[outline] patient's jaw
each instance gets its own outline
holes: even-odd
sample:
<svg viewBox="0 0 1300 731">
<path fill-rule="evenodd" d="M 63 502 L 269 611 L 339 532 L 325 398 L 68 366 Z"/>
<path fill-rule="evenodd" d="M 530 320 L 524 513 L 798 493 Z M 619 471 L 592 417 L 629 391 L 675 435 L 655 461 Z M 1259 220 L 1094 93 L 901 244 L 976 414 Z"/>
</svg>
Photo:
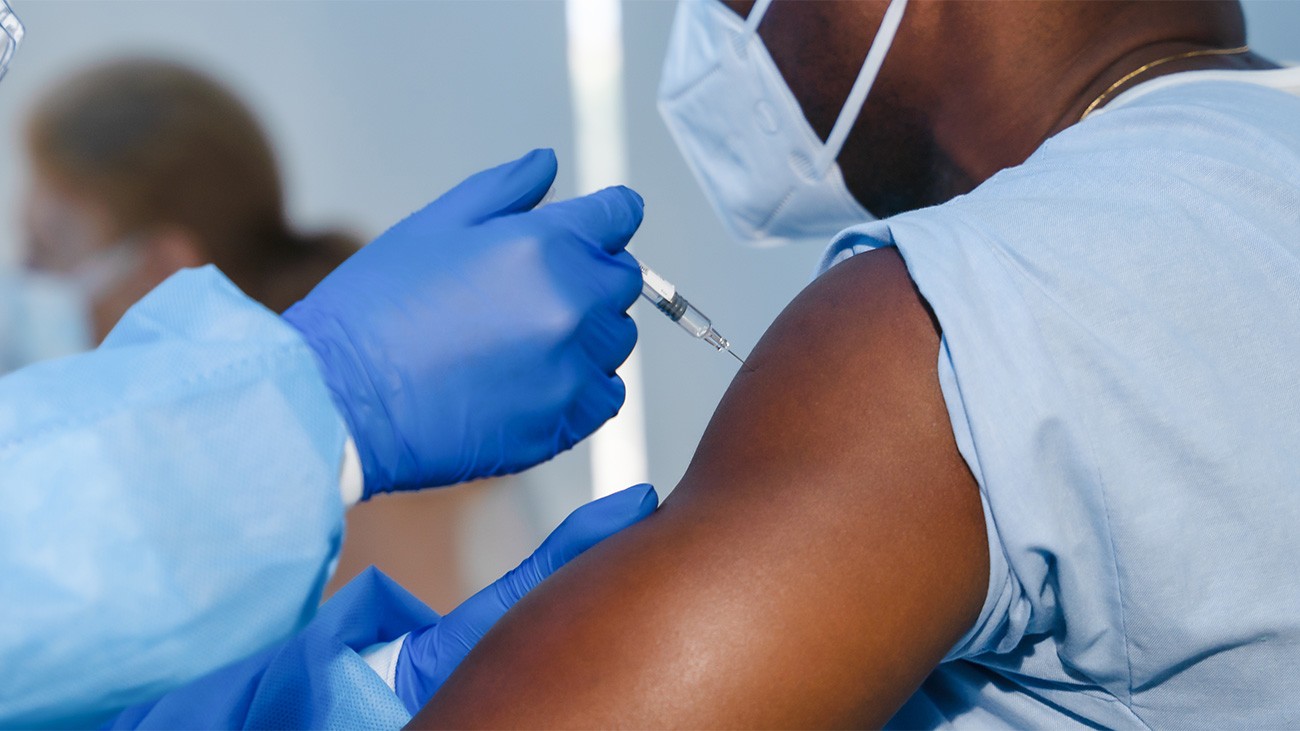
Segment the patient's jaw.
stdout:
<svg viewBox="0 0 1300 731">
<path fill-rule="evenodd" d="M 857 257 L 837 267 L 809 287 L 775 322 L 721 402 L 685 478 L 655 515 L 584 554 L 527 597 L 493 629 L 414 722 L 415 727 L 613 727 L 845 726 L 878 725 L 888 719 L 975 620 L 987 590 L 987 543 L 977 487 L 956 449 L 936 377 L 938 334 L 897 253 L 890 249 Z"/>
</svg>

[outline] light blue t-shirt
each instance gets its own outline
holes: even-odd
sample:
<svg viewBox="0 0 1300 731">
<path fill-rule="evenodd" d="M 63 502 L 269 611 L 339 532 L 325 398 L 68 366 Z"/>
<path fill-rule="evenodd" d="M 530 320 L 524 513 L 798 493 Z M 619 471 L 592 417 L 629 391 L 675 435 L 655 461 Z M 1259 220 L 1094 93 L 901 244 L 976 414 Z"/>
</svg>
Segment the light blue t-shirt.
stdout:
<svg viewBox="0 0 1300 731">
<path fill-rule="evenodd" d="M 957 444 L 980 485 L 990 544 L 990 590 L 978 622 L 891 723 L 901 727 L 1275 728 L 1300 726 L 1300 97 L 1300 70 L 1188 74 L 1169 77 L 1050 139 L 1025 164 L 999 173 L 971 193 L 944 204 L 848 230 L 835 241 L 823 265 L 887 244 L 897 247 L 944 329 L 938 369 Z"/>
</svg>

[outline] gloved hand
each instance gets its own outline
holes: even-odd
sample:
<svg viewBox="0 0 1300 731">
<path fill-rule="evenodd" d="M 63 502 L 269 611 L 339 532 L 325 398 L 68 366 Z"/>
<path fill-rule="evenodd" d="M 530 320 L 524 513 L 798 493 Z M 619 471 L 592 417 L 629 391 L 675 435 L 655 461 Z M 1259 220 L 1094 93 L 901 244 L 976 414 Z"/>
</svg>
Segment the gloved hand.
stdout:
<svg viewBox="0 0 1300 731">
<path fill-rule="evenodd" d="M 471 597 L 436 623 L 411 632 L 405 639 L 398 656 L 395 677 L 395 692 L 413 716 L 427 703 L 473 647 L 501 616 L 529 591 L 569 561 L 607 537 L 639 521 L 653 512 L 659 502 L 653 486 L 643 484 L 622 491 L 580 507 L 564 520 L 530 557 L 496 582 Z"/>
<path fill-rule="evenodd" d="M 351 581 L 322 606 L 304 630 L 278 644 L 192 682 L 150 702 L 127 709 L 103 728 L 398 728 L 430 699 L 479 639 L 521 597 L 564 564 L 597 543 L 643 519 L 655 510 L 658 498 L 651 486 L 642 484 L 576 509 L 522 565 L 442 618 L 373 567 Z M 357 677 L 369 671 L 358 665 L 364 660 L 384 679 Z M 403 631 L 399 647 L 390 643 Z M 397 692 L 398 706 L 388 688 Z"/>
<path fill-rule="evenodd" d="M 325 379 L 357 445 L 364 473 L 365 493 L 444 485 L 522 470 L 566 450 L 619 411 L 626 393 L 615 371 L 635 345 L 636 329 L 626 312 L 641 290 L 639 268 L 624 248 L 642 220 L 643 202 L 635 192 L 621 186 L 532 210 L 552 184 L 557 166 L 551 150 L 537 150 L 514 162 L 474 175 L 355 254 L 283 315 L 317 353 Z"/>
</svg>

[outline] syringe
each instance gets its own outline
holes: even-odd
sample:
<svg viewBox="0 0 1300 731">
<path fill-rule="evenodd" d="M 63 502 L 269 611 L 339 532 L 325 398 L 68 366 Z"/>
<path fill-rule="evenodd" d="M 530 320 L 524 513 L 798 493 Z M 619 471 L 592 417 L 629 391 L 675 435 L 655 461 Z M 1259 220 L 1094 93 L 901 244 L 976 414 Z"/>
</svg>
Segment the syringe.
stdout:
<svg viewBox="0 0 1300 731">
<path fill-rule="evenodd" d="M 705 341 L 720 351 L 725 351 L 744 365 L 745 361 L 730 348 L 730 343 L 713 328 L 710 319 L 692 305 L 676 291 L 676 287 L 642 263 L 638 262 L 643 280 L 642 295 L 658 309 L 694 337 Z"/>
</svg>

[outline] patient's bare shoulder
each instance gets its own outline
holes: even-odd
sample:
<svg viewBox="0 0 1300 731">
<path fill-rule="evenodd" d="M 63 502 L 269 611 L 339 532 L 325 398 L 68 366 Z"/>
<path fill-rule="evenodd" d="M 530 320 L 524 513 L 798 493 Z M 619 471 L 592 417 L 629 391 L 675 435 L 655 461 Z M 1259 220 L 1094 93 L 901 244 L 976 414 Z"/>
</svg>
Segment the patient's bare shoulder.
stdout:
<svg viewBox="0 0 1300 731">
<path fill-rule="evenodd" d="M 658 513 L 575 560 L 523 600 L 481 643 L 412 725 L 432 727 L 667 726 L 671 727 L 877 725 L 887 720 L 977 617 L 988 583 L 986 535 L 976 484 L 956 450 L 936 374 L 938 334 L 896 251 L 887 248 L 846 261 L 809 286 L 774 323 L 722 400 L 686 476 Z"/>
</svg>

